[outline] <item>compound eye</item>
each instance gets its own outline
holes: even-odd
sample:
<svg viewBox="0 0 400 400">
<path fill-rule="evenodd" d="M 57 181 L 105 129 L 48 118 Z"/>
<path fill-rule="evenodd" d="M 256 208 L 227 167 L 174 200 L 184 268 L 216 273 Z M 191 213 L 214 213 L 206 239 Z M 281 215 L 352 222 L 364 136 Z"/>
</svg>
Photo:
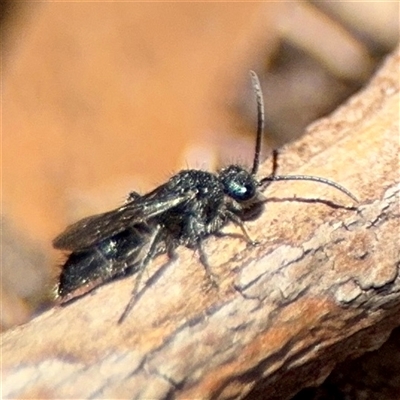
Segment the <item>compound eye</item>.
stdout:
<svg viewBox="0 0 400 400">
<path fill-rule="evenodd" d="M 238 201 L 246 201 L 251 199 L 255 196 L 256 192 L 256 188 L 252 182 L 238 182 L 234 180 L 229 183 L 229 195 L 234 199 Z"/>
</svg>

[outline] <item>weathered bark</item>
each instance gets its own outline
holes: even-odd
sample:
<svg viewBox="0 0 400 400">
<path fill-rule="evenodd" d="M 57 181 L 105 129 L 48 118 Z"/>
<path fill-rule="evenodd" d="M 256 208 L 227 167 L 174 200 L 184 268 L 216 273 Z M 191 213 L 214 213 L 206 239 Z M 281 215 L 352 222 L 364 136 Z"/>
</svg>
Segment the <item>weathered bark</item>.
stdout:
<svg viewBox="0 0 400 400">
<path fill-rule="evenodd" d="M 225 398 L 252 397 L 274 399 L 289 398 L 302 388 L 322 381 L 338 362 L 379 347 L 400 322 L 399 229 L 399 135 L 398 128 L 399 86 L 398 76 L 399 56 L 398 50 L 386 62 L 367 88 L 330 116 L 313 124 L 305 137 L 283 153 L 280 173 L 312 174 L 333 179 L 353 192 L 361 200 L 357 206 L 343 195 L 327 186 L 303 182 L 273 183 L 265 193 L 271 199 L 260 219 L 247 223 L 251 236 L 261 244 L 250 249 L 240 238 L 211 238 L 205 243 L 209 261 L 220 280 L 220 290 L 210 288 L 197 256 L 187 249 L 178 250 L 179 258 L 157 275 L 123 325 L 116 323 L 129 297 L 135 277 L 108 284 L 63 308 L 55 307 L 27 324 L 2 335 L 3 375 L 3 398 Z M 148 277 L 159 271 L 166 258 L 160 257 L 148 268 Z M 261 169 L 268 174 L 268 163 Z"/>
</svg>

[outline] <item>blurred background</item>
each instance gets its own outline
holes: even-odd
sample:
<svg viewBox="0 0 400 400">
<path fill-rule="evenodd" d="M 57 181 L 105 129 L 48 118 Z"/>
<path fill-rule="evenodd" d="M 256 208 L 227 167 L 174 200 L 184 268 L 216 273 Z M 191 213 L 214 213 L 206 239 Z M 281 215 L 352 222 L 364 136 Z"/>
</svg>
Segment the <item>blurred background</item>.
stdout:
<svg viewBox="0 0 400 400">
<path fill-rule="evenodd" d="M 68 225 L 83 217 L 121 206 L 130 190 L 145 192 L 162 183 L 175 172 L 188 167 L 214 170 L 225 163 L 238 162 L 251 164 L 256 128 L 256 107 L 248 71 L 253 68 L 260 76 L 264 92 L 267 124 L 264 157 L 268 156 L 270 150 L 300 136 L 309 123 L 333 110 L 367 81 L 385 55 L 397 45 L 399 30 L 399 4 L 395 2 L 357 2 L 189 3 L 65 2 L 3 2 L 1 6 L 2 52 L 2 212 L 1 325 L 3 330 L 27 320 L 49 303 L 65 255 L 51 248 L 51 240 Z"/>
</svg>

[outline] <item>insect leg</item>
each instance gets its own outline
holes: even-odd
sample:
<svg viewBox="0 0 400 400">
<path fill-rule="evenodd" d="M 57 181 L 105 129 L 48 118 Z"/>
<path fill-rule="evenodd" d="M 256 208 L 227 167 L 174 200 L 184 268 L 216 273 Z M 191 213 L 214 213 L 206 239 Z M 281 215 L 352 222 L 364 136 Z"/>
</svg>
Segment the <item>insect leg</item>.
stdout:
<svg viewBox="0 0 400 400">
<path fill-rule="evenodd" d="M 275 176 L 278 168 L 278 162 L 279 152 L 277 149 L 273 149 L 272 154 L 272 170 L 270 175 L 273 176 Z"/>
<path fill-rule="evenodd" d="M 179 246 L 171 240 L 167 240 L 168 238 L 167 236 L 166 241 L 166 246 L 167 254 L 169 258 L 170 261 L 173 261 L 177 259 L 177 254 L 175 251 L 175 249 Z"/>
<path fill-rule="evenodd" d="M 226 210 L 226 215 L 230 221 L 239 226 L 247 242 L 253 246 L 257 245 L 259 243 L 258 242 L 253 240 L 250 236 L 245 225 L 241 219 L 234 213 L 228 210 Z"/>
<path fill-rule="evenodd" d="M 149 241 L 148 249 L 147 253 L 143 258 L 139 264 L 137 271 L 138 271 L 137 276 L 134 287 L 132 291 L 131 298 L 124 310 L 118 321 L 118 324 L 121 324 L 125 319 L 133 307 L 139 299 L 138 292 L 142 277 L 146 267 L 155 255 L 157 251 L 157 247 L 161 240 L 162 236 L 162 228 L 159 224 L 155 229 Z"/>
<path fill-rule="evenodd" d="M 272 183 L 273 179 L 274 176 L 275 178 L 278 168 L 278 161 L 279 153 L 277 149 L 274 149 L 272 152 L 272 160 L 271 158 L 272 164 L 272 168 L 269 177 L 271 180 L 266 182 L 262 184 L 264 190 Z"/>
<path fill-rule="evenodd" d="M 199 238 L 197 241 L 197 247 L 199 254 L 200 261 L 204 268 L 207 276 L 212 286 L 218 288 L 219 286 L 217 282 L 216 276 L 212 273 L 210 266 L 208 262 L 207 256 L 204 250 L 202 239 Z"/>
</svg>

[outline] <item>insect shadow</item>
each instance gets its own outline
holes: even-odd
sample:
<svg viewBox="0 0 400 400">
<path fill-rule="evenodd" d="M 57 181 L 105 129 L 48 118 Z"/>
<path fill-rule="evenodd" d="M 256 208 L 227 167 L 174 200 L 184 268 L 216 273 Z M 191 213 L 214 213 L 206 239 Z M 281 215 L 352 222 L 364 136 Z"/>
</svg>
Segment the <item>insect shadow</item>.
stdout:
<svg viewBox="0 0 400 400">
<path fill-rule="evenodd" d="M 250 172 L 238 165 L 231 165 L 222 169 L 216 174 L 200 170 L 183 170 L 171 177 L 168 181 L 147 194 L 141 195 L 135 192 L 130 193 L 125 204 L 114 210 L 85 218 L 71 225 L 53 241 L 53 247 L 71 252 L 62 268 L 57 291 L 59 298 L 67 300 L 84 287 L 95 287 L 106 282 L 132 274 L 137 274 L 131 298 L 118 321 L 120 323 L 125 319 L 140 296 L 139 288 L 145 268 L 153 258 L 165 252 L 172 260 L 175 256 L 175 249 L 181 245 L 197 250 L 202 265 L 209 280 L 214 286 L 219 286 L 210 268 L 203 245 L 204 238 L 211 235 L 219 235 L 221 228 L 231 221 L 241 229 L 244 239 L 251 245 L 257 244 L 250 237 L 243 222 L 260 216 L 266 199 L 261 193 L 272 182 L 279 181 L 300 180 L 313 181 L 331 186 L 342 192 L 355 201 L 358 201 L 348 190 L 333 181 L 320 177 L 304 175 L 276 175 L 278 151 L 273 151 L 273 167 L 270 175 L 259 180 L 255 177 L 259 169 L 261 145 L 264 128 L 264 108 L 261 87 L 256 72 L 250 71 L 251 78 L 257 101 L 257 132 L 253 165 Z"/>
</svg>

